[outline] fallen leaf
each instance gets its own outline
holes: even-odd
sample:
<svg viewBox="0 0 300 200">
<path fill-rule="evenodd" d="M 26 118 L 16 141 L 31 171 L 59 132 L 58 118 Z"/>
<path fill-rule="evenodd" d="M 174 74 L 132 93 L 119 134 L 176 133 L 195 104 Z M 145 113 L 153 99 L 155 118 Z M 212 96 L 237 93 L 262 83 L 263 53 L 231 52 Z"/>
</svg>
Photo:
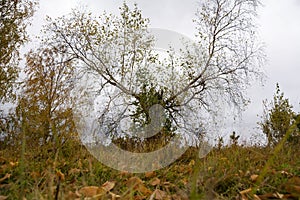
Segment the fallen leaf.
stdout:
<svg viewBox="0 0 300 200">
<path fill-rule="evenodd" d="M 76 168 L 73 168 L 69 170 L 68 173 L 70 175 L 78 174 L 82 171 L 81 170 Z"/>
<path fill-rule="evenodd" d="M 129 187 L 134 187 L 135 185 L 143 183 L 143 181 L 138 177 L 134 176 L 134 177 L 129 178 L 126 183 L 126 186 Z"/>
<path fill-rule="evenodd" d="M 182 198 L 176 194 L 174 194 L 170 197 L 172 197 L 172 200 L 182 200 Z"/>
<path fill-rule="evenodd" d="M 259 175 L 255 174 L 254 174 L 250 176 L 250 180 L 254 182 L 258 179 Z"/>
<path fill-rule="evenodd" d="M 65 198 L 67 199 L 65 200 L 73 200 L 81 197 L 81 195 L 77 193 L 75 193 L 71 191 L 69 191 Z"/>
<path fill-rule="evenodd" d="M 241 196 L 240 197 L 241 200 L 248 200 L 248 196 L 247 198 L 246 194 L 252 191 L 252 188 L 248 188 L 250 189 L 246 189 L 244 190 L 239 192 Z"/>
<path fill-rule="evenodd" d="M 143 182 L 140 178 L 136 177 L 131 177 L 127 182 L 126 184 L 128 188 L 129 187 L 130 187 L 135 190 L 142 193 L 143 195 L 147 195 L 153 193 L 148 188 L 144 186 Z"/>
<path fill-rule="evenodd" d="M 17 162 L 9 162 L 10 166 L 13 167 L 18 166 L 19 163 Z"/>
<path fill-rule="evenodd" d="M 0 200 L 4 200 L 8 199 L 8 196 L 4 196 L 0 195 Z"/>
<path fill-rule="evenodd" d="M 0 178 L 0 183 L 9 178 L 10 178 L 11 174 L 4 174 L 6 175 L 2 178 Z"/>
<path fill-rule="evenodd" d="M 154 178 L 150 181 L 150 185 L 154 186 L 159 185 L 161 181 L 159 181 L 161 180 L 156 177 Z"/>
<path fill-rule="evenodd" d="M 56 174 L 59 179 L 59 180 L 64 181 L 65 179 L 65 175 L 59 170 L 57 170 Z"/>
<path fill-rule="evenodd" d="M 144 200 L 148 197 L 141 195 L 136 195 L 136 197 L 135 195 L 133 199 L 136 200 Z M 131 200 L 132 200 L 132 198 L 128 199 Z"/>
<path fill-rule="evenodd" d="M 266 193 L 268 194 L 258 195 L 258 196 L 260 200 L 265 200 L 277 198 L 278 199 L 276 196 L 276 194 L 270 193 Z"/>
<path fill-rule="evenodd" d="M 127 171 L 121 171 L 120 174 L 122 176 L 127 176 L 131 174 Z"/>
<path fill-rule="evenodd" d="M 177 185 L 174 185 L 174 184 L 167 181 L 168 182 L 163 182 L 162 185 L 164 185 L 166 187 L 175 187 Z"/>
<path fill-rule="evenodd" d="M 101 187 L 107 191 L 109 191 L 113 189 L 115 185 L 115 182 L 109 181 L 108 181 L 104 183 Z"/>
<path fill-rule="evenodd" d="M 41 177 L 41 174 L 38 172 L 33 171 L 33 172 L 30 173 L 30 175 L 33 179 L 37 180 L 36 179 Z"/>
<path fill-rule="evenodd" d="M 194 166 L 195 164 L 195 160 L 191 160 L 188 165 L 190 166 Z"/>
<path fill-rule="evenodd" d="M 108 192 L 106 190 L 100 187 L 94 186 L 87 186 L 82 188 L 77 192 L 80 194 L 85 196 L 86 197 L 93 197 L 97 195 L 104 195 Z"/>
<path fill-rule="evenodd" d="M 284 195 L 277 192 L 275 192 L 274 196 L 280 199 L 281 199 L 285 196 Z"/>
<path fill-rule="evenodd" d="M 187 186 L 188 182 L 187 178 L 184 178 L 180 180 L 185 186 L 186 184 Z"/>
<path fill-rule="evenodd" d="M 121 198 L 121 196 L 113 193 L 111 192 L 108 193 L 111 195 L 111 199 L 114 200 L 119 199 L 117 198 Z"/>
<path fill-rule="evenodd" d="M 155 200 L 162 200 L 166 198 L 167 197 L 167 193 L 161 190 L 157 189 L 153 192 L 154 196 L 153 194 Z"/>
<path fill-rule="evenodd" d="M 177 195 L 175 196 L 180 198 L 180 200 L 189 200 L 189 195 L 184 191 L 178 188 L 175 190 L 177 190 L 176 194 Z M 172 198 L 174 198 L 173 195 Z"/>
<path fill-rule="evenodd" d="M 0 157 L 0 165 L 2 163 L 3 165 L 6 161 L 6 159 L 2 157 Z"/>
<path fill-rule="evenodd" d="M 156 176 L 156 173 L 152 171 L 150 172 L 146 172 L 145 175 L 146 178 L 151 178 Z"/>
<path fill-rule="evenodd" d="M 294 175 L 290 173 L 283 170 L 280 172 L 282 175 L 286 175 L 288 177 L 292 177 Z"/>
<path fill-rule="evenodd" d="M 298 177 L 294 177 L 290 178 L 284 186 L 285 190 L 289 193 L 290 193 L 295 196 L 300 196 L 300 178 Z"/>
<path fill-rule="evenodd" d="M 248 188 L 250 189 L 246 189 L 244 190 L 239 192 L 240 194 L 244 194 L 248 193 L 252 191 L 252 188 Z"/>
<path fill-rule="evenodd" d="M 145 195 L 149 195 L 153 192 L 151 190 L 146 187 L 142 184 L 139 184 L 135 189 L 135 190 L 140 192 Z"/>
</svg>

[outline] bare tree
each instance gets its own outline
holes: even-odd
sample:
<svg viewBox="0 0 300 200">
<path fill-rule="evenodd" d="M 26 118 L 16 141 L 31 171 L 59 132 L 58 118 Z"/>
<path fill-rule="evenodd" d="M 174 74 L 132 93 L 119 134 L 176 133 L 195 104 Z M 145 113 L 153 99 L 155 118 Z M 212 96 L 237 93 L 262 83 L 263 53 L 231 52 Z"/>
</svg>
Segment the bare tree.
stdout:
<svg viewBox="0 0 300 200">
<path fill-rule="evenodd" d="M 143 18 L 141 12 L 136 5 L 132 11 L 125 3 L 121 8 L 121 17 L 110 15 L 105 13 L 98 18 L 94 17 L 90 13 L 75 11 L 68 17 L 51 20 L 46 29 L 54 36 L 47 39 L 46 43 L 65 45 L 69 55 L 81 61 L 81 68 L 83 72 L 87 73 L 97 81 L 98 88 L 94 89 L 90 99 L 98 95 L 107 98 L 101 101 L 101 111 L 98 116 L 105 133 L 112 134 L 122 133 L 131 130 L 141 127 L 151 123 L 150 109 L 157 104 L 163 107 L 166 118 L 163 126 L 168 128 L 172 132 L 184 129 L 189 132 L 201 131 L 202 123 L 196 120 L 187 120 L 198 116 L 200 111 L 204 109 L 212 112 L 215 102 L 219 99 L 232 104 L 238 108 L 242 108 L 247 102 L 245 90 L 252 80 L 262 76 L 261 66 L 265 58 L 261 44 L 257 40 L 255 21 L 257 0 L 211 0 L 201 4 L 195 21 L 198 41 L 193 44 L 185 43 L 186 49 L 181 49 L 179 53 L 175 53 L 171 47 L 168 52 L 168 56 L 160 60 L 157 52 L 153 51 L 155 39 L 148 30 L 149 20 Z M 128 118 L 132 120 L 133 127 L 129 127 L 120 131 L 119 125 L 123 120 Z M 87 88 L 96 84 L 86 80 Z M 159 71 L 163 76 L 157 74 Z"/>
</svg>

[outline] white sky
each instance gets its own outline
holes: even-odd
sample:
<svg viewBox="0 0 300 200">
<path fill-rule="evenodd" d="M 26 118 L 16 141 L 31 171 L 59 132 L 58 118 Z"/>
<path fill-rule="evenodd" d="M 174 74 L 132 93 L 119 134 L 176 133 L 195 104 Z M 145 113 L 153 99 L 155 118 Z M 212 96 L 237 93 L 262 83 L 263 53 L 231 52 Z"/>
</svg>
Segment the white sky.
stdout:
<svg viewBox="0 0 300 200">
<path fill-rule="evenodd" d="M 300 112 L 300 92 L 298 88 L 300 85 L 300 0 L 262 0 L 264 7 L 260 8 L 258 22 L 260 26 L 259 31 L 263 41 L 266 43 L 266 53 L 268 57 L 268 62 L 265 68 L 267 79 L 264 87 L 254 83 L 253 87 L 249 91 L 249 96 L 252 102 L 244 114 L 242 120 L 238 122 L 228 124 L 229 134 L 234 130 L 239 134 L 242 134 L 242 138 L 246 138 L 248 134 L 259 131 L 254 129 L 260 118 L 256 116 L 262 114 L 262 100 L 267 99 L 271 100 L 275 90 L 275 85 L 278 81 L 281 88 L 294 106 L 295 112 Z M 193 38 L 195 33 L 195 27 L 192 21 L 199 1 L 193 0 L 129 0 L 130 4 L 136 2 L 146 18 L 150 18 L 151 27 L 169 29 L 186 35 Z M 76 0 L 40 0 L 40 4 L 33 23 L 29 30 L 33 34 L 38 34 L 44 19 L 48 15 L 52 17 L 57 17 L 70 12 L 72 8 L 76 7 L 80 1 Z M 88 6 L 89 10 L 101 14 L 103 10 L 117 14 L 120 13 L 118 9 L 122 4 L 124 0 L 85 0 L 83 4 Z"/>
</svg>

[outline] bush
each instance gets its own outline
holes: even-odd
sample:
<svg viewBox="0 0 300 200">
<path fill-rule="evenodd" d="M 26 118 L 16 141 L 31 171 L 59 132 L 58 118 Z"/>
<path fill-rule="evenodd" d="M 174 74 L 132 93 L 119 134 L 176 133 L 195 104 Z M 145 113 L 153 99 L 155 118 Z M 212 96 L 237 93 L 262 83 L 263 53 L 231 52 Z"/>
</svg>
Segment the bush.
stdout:
<svg viewBox="0 0 300 200">
<path fill-rule="evenodd" d="M 262 117 L 262 121 L 259 124 L 262 129 L 263 133 L 267 136 L 268 142 L 268 146 L 275 146 L 286 134 L 288 130 L 294 122 L 295 124 L 296 122 L 296 115 L 294 111 L 292 109 L 293 107 L 289 102 L 288 98 L 284 98 L 284 93 L 280 91 L 279 85 L 277 82 L 276 89 L 276 93 L 274 94 L 273 101 L 269 103 L 266 99 L 264 102 L 264 113 Z M 292 132 L 291 137 L 295 137 L 298 133 L 293 133 Z"/>
</svg>

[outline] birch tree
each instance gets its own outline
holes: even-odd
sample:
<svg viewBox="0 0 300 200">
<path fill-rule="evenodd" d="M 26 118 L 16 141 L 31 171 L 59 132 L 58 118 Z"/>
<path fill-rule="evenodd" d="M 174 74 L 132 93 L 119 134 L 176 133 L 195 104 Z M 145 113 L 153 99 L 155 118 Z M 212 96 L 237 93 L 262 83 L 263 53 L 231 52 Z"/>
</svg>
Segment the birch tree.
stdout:
<svg viewBox="0 0 300 200">
<path fill-rule="evenodd" d="M 184 131 L 194 133 L 201 129 L 202 122 L 192 119 L 204 110 L 209 112 L 216 111 L 215 102 L 220 100 L 238 108 L 243 108 L 248 102 L 245 93 L 247 86 L 262 75 L 261 66 L 264 60 L 263 46 L 259 41 L 256 33 L 256 8 L 260 2 L 254 0 L 211 0 L 200 4 L 195 21 L 197 33 L 197 40 L 193 44 L 185 42 L 185 48 L 176 54 L 171 46 L 165 59 L 159 59 L 157 52 L 153 51 L 155 39 L 149 31 L 149 20 L 142 17 L 142 12 L 135 5 L 132 10 L 124 3 L 120 10 L 120 17 L 105 13 L 97 18 L 90 13 L 75 10 L 69 16 L 49 21 L 46 31 L 51 33 L 46 42 L 51 45 L 59 44 L 64 45 L 69 56 L 74 57 L 81 62 L 80 70 L 93 76 L 95 81 L 91 85 L 97 85 L 98 87 L 91 96 L 92 100 L 97 96 L 102 96 L 100 111 L 97 115 L 104 134 L 121 135 L 127 132 L 142 132 L 144 127 L 154 122 L 152 113 L 156 113 L 155 119 L 163 116 L 163 127 L 168 127 L 168 131 L 180 133 Z M 120 125 L 123 120 L 127 124 L 133 125 L 124 130 Z M 158 110 L 151 110 L 155 105 L 159 105 Z M 132 121 L 128 124 L 125 118 Z M 154 126 L 161 126 L 160 122 Z M 148 132 L 154 131 L 150 128 Z"/>
</svg>

